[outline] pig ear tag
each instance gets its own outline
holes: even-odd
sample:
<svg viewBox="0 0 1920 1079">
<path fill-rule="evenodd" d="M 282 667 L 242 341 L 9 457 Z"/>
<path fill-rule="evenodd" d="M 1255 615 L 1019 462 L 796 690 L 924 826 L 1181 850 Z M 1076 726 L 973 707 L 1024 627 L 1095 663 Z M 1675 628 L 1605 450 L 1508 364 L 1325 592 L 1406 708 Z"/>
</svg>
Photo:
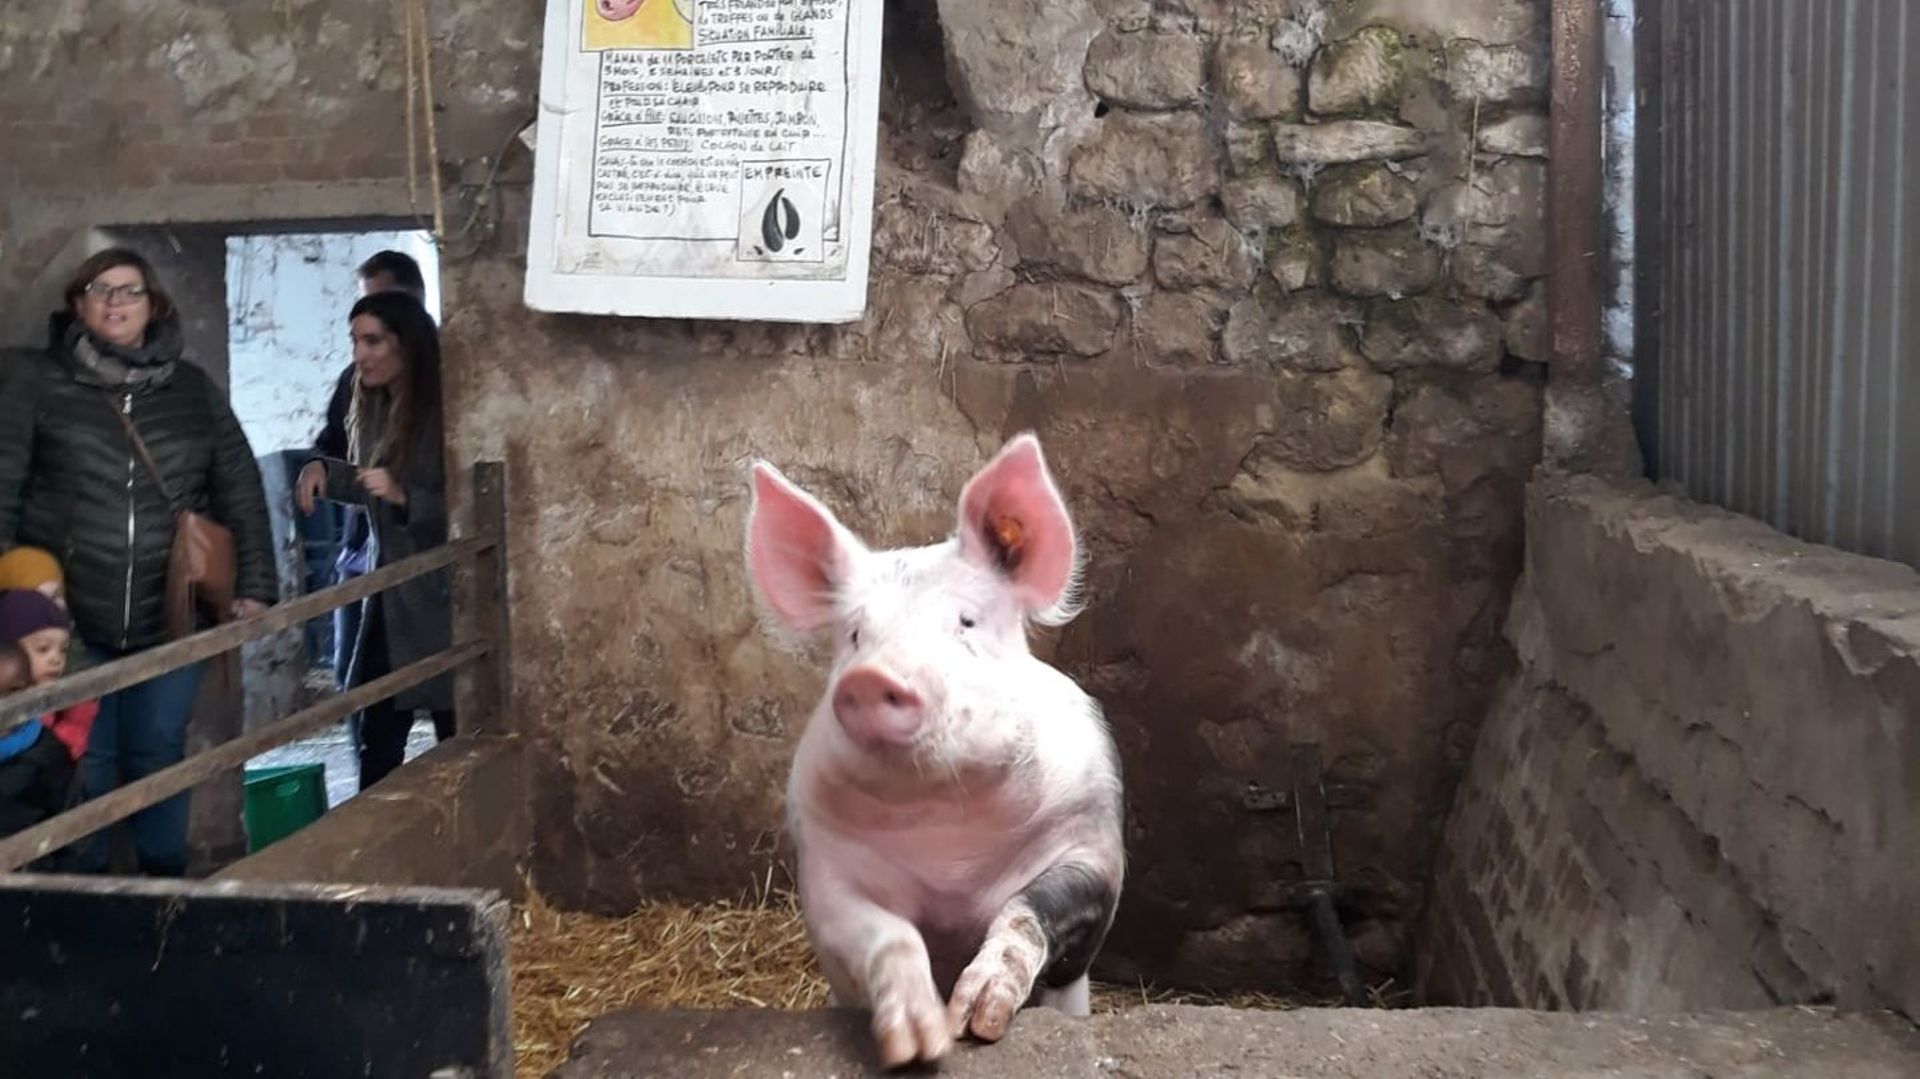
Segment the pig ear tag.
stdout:
<svg viewBox="0 0 1920 1079">
<path fill-rule="evenodd" d="M 1024 527 L 1020 520 L 1011 516 L 1000 516 L 993 518 L 986 529 L 987 539 L 995 551 L 1002 570 L 1011 572 L 1017 569 L 1026 550 Z"/>
</svg>

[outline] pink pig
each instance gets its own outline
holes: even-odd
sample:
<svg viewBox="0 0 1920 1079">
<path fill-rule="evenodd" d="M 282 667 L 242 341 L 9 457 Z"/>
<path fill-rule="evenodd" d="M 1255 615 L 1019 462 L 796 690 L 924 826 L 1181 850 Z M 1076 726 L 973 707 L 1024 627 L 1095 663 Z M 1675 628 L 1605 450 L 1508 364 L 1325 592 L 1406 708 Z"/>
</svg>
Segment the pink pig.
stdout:
<svg viewBox="0 0 1920 1079">
<path fill-rule="evenodd" d="M 647 0 L 596 0 L 596 7 L 602 18 L 608 21 L 622 21 L 632 16 L 645 4 Z"/>
<path fill-rule="evenodd" d="M 1033 1001 L 1079 1016 L 1089 1012 L 1087 971 L 1113 920 L 1123 875 L 1122 790 L 1116 753 L 1099 706 L 1069 678 L 1029 653 L 1028 624 L 1062 624 L 1076 614 L 1077 547 L 1071 520 L 1031 433 L 1012 439 L 963 489 L 955 538 L 921 548 L 871 551 L 818 502 L 766 463 L 756 463 L 747 556 L 759 598 L 786 627 L 803 634 L 831 633 L 836 647 L 828 684 L 799 741 L 787 789 L 789 827 L 797 851 L 800 900 L 810 939 L 838 1004 L 868 1007 L 881 1061 L 889 1067 L 939 1059 L 966 1032 L 992 1042 L 1004 1035 L 1017 1009 Z"/>
</svg>

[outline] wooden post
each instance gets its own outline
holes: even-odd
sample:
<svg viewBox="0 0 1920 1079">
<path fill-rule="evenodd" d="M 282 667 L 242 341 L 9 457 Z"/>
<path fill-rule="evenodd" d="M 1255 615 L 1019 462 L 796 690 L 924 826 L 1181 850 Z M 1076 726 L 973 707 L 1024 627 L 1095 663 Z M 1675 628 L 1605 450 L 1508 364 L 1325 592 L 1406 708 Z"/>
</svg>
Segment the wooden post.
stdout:
<svg viewBox="0 0 1920 1079">
<path fill-rule="evenodd" d="M 517 725 L 511 702 L 511 650 L 509 646 L 508 565 L 506 550 L 506 500 L 504 463 L 479 461 L 473 468 L 473 488 L 467 515 L 467 536 L 480 540 L 483 547 L 460 572 L 460 585 L 455 594 L 455 641 L 487 640 L 490 649 L 486 662 L 463 667 L 456 676 L 457 722 L 462 733 L 496 735 L 516 733 Z"/>
</svg>

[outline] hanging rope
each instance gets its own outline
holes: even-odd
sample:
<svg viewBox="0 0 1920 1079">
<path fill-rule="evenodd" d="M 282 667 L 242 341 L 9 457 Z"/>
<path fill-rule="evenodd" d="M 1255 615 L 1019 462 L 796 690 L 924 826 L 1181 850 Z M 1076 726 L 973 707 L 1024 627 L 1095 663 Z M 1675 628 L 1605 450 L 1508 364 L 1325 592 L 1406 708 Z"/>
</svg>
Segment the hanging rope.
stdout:
<svg viewBox="0 0 1920 1079">
<path fill-rule="evenodd" d="M 424 125 L 427 153 L 427 171 L 432 202 L 432 233 L 437 244 L 445 235 L 445 214 L 439 160 L 432 80 L 431 48 L 425 0 L 401 0 L 404 42 L 406 51 L 405 112 L 408 201 L 416 221 L 422 220 L 419 199 L 419 127 Z M 416 122 L 416 110 L 422 119 Z"/>
</svg>

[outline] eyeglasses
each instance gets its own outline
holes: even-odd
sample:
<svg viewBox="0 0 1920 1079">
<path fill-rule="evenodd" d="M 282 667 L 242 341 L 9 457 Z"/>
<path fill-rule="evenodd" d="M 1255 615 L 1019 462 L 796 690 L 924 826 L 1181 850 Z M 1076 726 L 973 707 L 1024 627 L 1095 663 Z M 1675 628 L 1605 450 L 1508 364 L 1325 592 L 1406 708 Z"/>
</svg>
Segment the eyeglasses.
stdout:
<svg viewBox="0 0 1920 1079">
<path fill-rule="evenodd" d="M 104 300 L 108 306 L 118 306 L 124 303 L 133 303 L 145 299 L 149 293 L 145 284 L 126 284 L 115 286 L 96 281 L 88 284 L 83 291 L 89 296 Z"/>
</svg>

